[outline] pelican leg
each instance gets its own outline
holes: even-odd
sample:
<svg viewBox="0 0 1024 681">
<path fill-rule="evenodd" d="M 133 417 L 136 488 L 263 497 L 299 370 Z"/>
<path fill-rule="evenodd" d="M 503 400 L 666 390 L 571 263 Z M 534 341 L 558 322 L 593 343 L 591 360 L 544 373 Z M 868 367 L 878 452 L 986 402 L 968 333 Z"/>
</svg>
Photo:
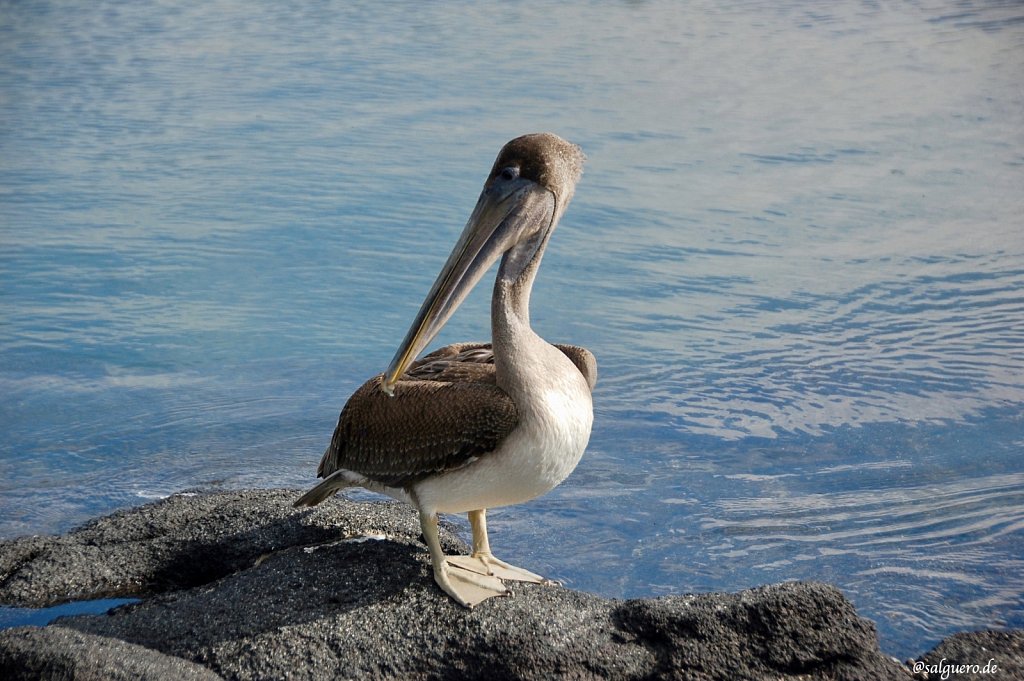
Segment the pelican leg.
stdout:
<svg viewBox="0 0 1024 681">
<path fill-rule="evenodd" d="M 483 575 L 491 576 L 506 580 L 553 585 L 558 585 L 557 581 L 548 579 L 519 567 L 514 566 L 494 557 L 490 550 L 486 522 L 486 509 L 480 509 L 468 513 L 473 535 L 473 550 L 471 556 L 451 556 L 447 558 L 448 563 L 463 570 Z"/>
<path fill-rule="evenodd" d="M 438 533 L 437 516 L 420 511 L 421 528 L 431 556 L 435 581 L 446 593 L 463 606 L 470 608 L 491 597 L 507 595 L 508 591 L 498 578 L 482 573 L 469 572 L 462 570 L 449 570 L 446 562 L 446 558 L 441 549 Z"/>
</svg>

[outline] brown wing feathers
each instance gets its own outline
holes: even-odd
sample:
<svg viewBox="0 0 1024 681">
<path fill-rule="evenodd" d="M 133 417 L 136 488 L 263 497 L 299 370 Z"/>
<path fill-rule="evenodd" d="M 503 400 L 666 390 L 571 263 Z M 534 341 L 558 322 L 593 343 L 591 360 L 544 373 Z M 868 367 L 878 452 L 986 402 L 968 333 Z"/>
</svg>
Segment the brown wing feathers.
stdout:
<svg viewBox="0 0 1024 681">
<path fill-rule="evenodd" d="M 387 486 L 402 487 L 432 474 L 461 467 L 481 455 L 493 450 L 516 425 L 518 417 L 514 403 L 504 392 L 492 384 L 468 382 L 448 382 L 425 380 L 403 380 L 396 385 L 394 397 L 389 397 L 380 390 L 381 375 L 362 386 L 349 400 L 342 412 L 330 446 L 321 462 L 318 474 L 323 478 L 339 469 L 351 470 Z"/>
<path fill-rule="evenodd" d="M 394 397 L 389 397 L 380 390 L 381 374 L 366 382 L 354 393 L 342 411 L 331 442 L 320 463 L 318 475 L 325 478 L 339 469 L 350 470 L 386 486 L 403 487 L 429 475 L 458 468 L 495 449 L 517 424 L 518 415 L 514 402 L 495 384 L 493 356 L 489 343 L 460 343 L 443 347 L 413 364 L 396 386 Z M 590 351 L 574 346 L 557 346 L 573 361 L 592 387 L 596 379 L 596 364 Z"/>
</svg>

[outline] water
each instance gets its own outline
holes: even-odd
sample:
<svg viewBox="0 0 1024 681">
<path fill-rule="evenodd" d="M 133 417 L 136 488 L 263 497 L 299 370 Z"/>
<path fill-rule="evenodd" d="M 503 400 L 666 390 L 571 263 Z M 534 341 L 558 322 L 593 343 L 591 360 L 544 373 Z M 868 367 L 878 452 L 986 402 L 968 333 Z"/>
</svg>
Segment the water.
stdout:
<svg viewBox="0 0 1024 681">
<path fill-rule="evenodd" d="M 93 614 L 103 614 L 123 605 L 141 602 L 137 599 L 98 599 L 96 600 L 81 601 L 45 608 L 0 607 L 0 629 L 15 626 L 45 626 L 60 617 Z"/>
<path fill-rule="evenodd" d="M 191 487 L 307 486 L 345 398 L 362 380 L 385 367 L 461 227 L 500 144 L 523 131 L 553 130 L 582 145 L 590 159 L 576 197 L 550 247 L 533 298 L 533 324 L 547 339 L 585 344 L 598 355 L 601 371 L 591 447 L 571 479 L 541 500 L 491 514 L 492 541 L 502 556 L 579 588 L 618 598 L 741 588 L 790 578 L 834 581 L 879 628 L 884 651 L 915 655 L 957 629 L 1024 624 L 1024 229 L 1024 7 L 1018 2 L 662 2 L 641 3 L 517 3 L 509 5 L 166 3 L 6 3 L 0 6 L 0 391 L 0 536 L 63 532 L 91 517 Z M 473 294 L 437 342 L 487 338 L 489 285 Z"/>
</svg>

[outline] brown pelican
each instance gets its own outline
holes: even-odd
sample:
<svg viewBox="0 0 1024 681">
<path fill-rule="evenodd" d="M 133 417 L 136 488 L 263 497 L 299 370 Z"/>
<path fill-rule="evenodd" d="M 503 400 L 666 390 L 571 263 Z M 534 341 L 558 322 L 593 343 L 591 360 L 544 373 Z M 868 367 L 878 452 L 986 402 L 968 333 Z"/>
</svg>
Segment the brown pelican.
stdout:
<svg viewBox="0 0 1024 681">
<path fill-rule="evenodd" d="M 347 402 L 317 472 L 325 480 L 299 499 L 295 506 L 313 506 L 344 487 L 361 486 L 406 501 L 418 509 L 437 584 L 459 603 L 469 608 L 487 598 L 508 593 L 501 579 L 550 584 L 538 575 L 495 558 L 489 549 L 485 509 L 526 502 L 551 490 L 574 470 L 588 442 L 593 418 L 591 392 L 596 380 L 596 358 L 581 347 L 549 345 L 529 327 L 529 295 L 547 243 L 574 192 L 585 158 L 578 147 L 550 133 L 518 137 L 502 147 L 467 224 L 385 373 L 368 380 Z M 494 287 L 491 308 L 492 344 L 454 343 L 414 361 L 497 258 L 502 257 Z M 468 512 L 473 536 L 472 556 L 444 556 L 438 539 L 437 514 Z"/>
</svg>

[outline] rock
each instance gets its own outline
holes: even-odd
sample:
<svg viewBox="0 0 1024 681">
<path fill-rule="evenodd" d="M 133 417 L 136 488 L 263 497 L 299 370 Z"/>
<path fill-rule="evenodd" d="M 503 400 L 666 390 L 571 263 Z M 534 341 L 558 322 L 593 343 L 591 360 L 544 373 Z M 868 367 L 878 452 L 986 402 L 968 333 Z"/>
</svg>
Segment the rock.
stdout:
<svg viewBox="0 0 1024 681">
<path fill-rule="evenodd" d="M 95 519 L 62 537 L 24 537 L 0 543 L 0 604 L 41 607 L 69 601 L 110 597 L 146 596 L 208 583 L 249 566 L 262 555 L 281 549 L 380 531 L 412 540 L 420 534 L 416 517 L 396 504 L 355 503 L 322 505 L 312 512 L 299 513 L 291 505 L 298 493 L 289 489 L 202 494 L 185 492 L 154 503 Z"/>
<path fill-rule="evenodd" d="M 175 496 L 164 501 L 96 520 L 63 537 L 24 538 L 0 544 L 0 603 L 44 605 L 71 599 L 142 596 L 147 599 L 105 615 L 62 618 L 48 628 L 19 628 L 0 634 L 0 673 L 18 668 L 90 670 L 73 678 L 84 678 L 123 657 L 145 667 L 146 678 L 181 678 L 204 671 L 228 679 L 440 678 L 785 679 L 909 679 L 906 668 L 879 652 L 873 624 L 862 618 L 836 588 L 819 583 L 783 583 L 732 594 L 706 594 L 620 601 L 543 585 L 515 584 L 513 596 L 489 600 L 471 611 L 456 605 L 435 586 L 414 510 L 397 503 L 357 503 L 337 497 L 312 510 L 291 509 L 297 491 L 271 490 Z M 449 528 L 441 527 L 446 552 L 466 549 Z M 38 678 L 72 678 L 56 671 Z"/>
<path fill-rule="evenodd" d="M 916 660 L 908 663 L 917 678 L 924 679 L 975 680 L 988 678 L 993 679 L 1024 679 L 1024 631 L 1019 630 L 1001 631 L 988 630 L 979 632 L 959 633 L 950 636 L 933 649 Z"/>
<path fill-rule="evenodd" d="M 203 666 L 136 645 L 109 638 L 91 635 L 55 626 L 46 628 L 29 627 L 0 631 L 0 677 L 9 681 L 34 681 L 40 679 L 75 679 L 79 681 L 164 681 L 170 679 L 185 681 L 223 681 L 221 677 Z"/>
</svg>

